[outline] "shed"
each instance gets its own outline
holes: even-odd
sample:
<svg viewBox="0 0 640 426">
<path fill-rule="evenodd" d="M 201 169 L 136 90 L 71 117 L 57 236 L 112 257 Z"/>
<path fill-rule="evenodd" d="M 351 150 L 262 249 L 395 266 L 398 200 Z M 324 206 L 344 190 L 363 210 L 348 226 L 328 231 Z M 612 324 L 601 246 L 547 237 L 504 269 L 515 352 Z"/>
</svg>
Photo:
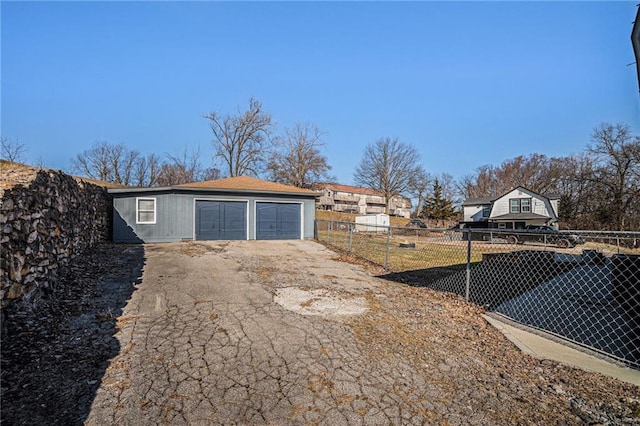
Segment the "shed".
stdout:
<svg viewBox="0 0 640 426">
<path fill-rule="evenodd" d="M 246 176 L 154 188 L 126 188 L 110 189 L 109 193 L 113 196 L 113 241 L 119 243 L 137 243 L 170 242 L 186 240 L 246 240 L 301 239 L 314 237 L 315 199 L 319 194 L 309 190 L 262 180 Z"/>
<path fill-rule="evenodd" d="M 355 217 L 356 229 L 359 232 L 387 232 L 387 228 L 390 226 L 389 215 L 385 214 L 372 214 L 368 215 L 360 215 Z"/>
</svg>

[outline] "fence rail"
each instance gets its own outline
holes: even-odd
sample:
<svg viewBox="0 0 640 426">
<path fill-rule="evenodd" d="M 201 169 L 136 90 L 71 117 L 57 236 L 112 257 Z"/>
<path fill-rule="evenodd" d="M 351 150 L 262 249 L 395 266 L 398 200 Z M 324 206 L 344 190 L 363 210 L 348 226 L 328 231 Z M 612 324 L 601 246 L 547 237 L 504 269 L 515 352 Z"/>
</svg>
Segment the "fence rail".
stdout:
<svg viewBox="0 0 640 426">
<path fill-rule="evenodd" d="M 387 279 L 459 294 L 468 300 L 523 324 L 552 333 L 559 337 L 610 356 L 634 368 L 640 368 L 640 232 L 603 232 L 585 231 L 539 232 L 490 229 L 421 229 L 385 227 L 347 222 L 316 220 L 316 238 L 321 242 L 380 265 L 388 271 Z"/>
</svg>

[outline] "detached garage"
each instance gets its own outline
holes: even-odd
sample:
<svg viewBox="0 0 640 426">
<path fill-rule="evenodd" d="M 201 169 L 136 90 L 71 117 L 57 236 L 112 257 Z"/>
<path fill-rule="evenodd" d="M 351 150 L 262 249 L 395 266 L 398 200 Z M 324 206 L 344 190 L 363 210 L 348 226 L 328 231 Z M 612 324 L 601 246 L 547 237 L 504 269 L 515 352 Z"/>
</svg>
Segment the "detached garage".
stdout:
<svg viewBox="0 0 640 426">
<path fill-rule="evenodd" d="M 315 216 L 315 198 L 320 195 L 313 191 L 266 181 L 245 176 L 157 188 L 135 188 L 111 189 L 114 211 L 113 242 L 125 243 L 172 242 L 186 240 L 202 240 L 295 239 L 312 238 Z"/>
</svg>

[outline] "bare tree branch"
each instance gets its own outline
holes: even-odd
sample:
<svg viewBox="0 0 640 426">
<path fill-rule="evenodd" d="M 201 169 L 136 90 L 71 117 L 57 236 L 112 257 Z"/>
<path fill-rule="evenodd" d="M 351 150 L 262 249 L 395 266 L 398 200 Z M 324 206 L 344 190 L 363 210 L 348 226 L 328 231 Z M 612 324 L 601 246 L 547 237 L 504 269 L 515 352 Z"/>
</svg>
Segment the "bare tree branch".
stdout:
<svg viewBox="0 0 640 426">
<path fill-rule="evenodd" d="M 212 168 L 206 169 L 202 167 L 200 160 L 200 151 L 198 147 L 190 152 L 186 146 L 182 153 L 178 155 L 167 154 L 168 161 L 164 162 L 161 167 L 158 174 L 157 183 L 160 186 L 168 186 L 204 180 L 210 180 L 219 178 L 219 170 Z"/>
<path fill-rule="evenodd" d="M 20 162 L 24 161 L 24 154 L 26 153 L 27 149 L 25 145 L 14 140 L 10 140 L 4 137 L 0 137 L 0 148 L 1 158 L 8 161 L 13 162 Z"/>
<path fill-rule="evenodd" d="M 410 178 L 408 190 L 409 194 L 412 198 L 416 199 L 416 203 L 414 213 L 417 216 L 422 210 L 425 201 L 429 193 L 432 179 L 431 175 L 422 168 L 420 168 L 418 172 Z"/>
<path fill-rule="evenodd" d="M 324 145 L 321 139 L 323 134 L 319 127 L 310 123 L 296 123 L 292 129 L 285 128 L 285 134 L 276 150 L 270 154 L 266 169 L 271 179 L 278 182 L 299 187 L 303 187 L 327 178 L 327 173 L 331 168 L 328 163 L 327 158 L 321 154 L 320 150 Z"/>
<path fill-rule="evenodd" d="M 389 200 L 394 195 L 401 195 L 411 188 L 411 178 L 421 172 L 421 168 L 419 164 L 420 158 L 418 151 L 412 145 L 404 144 L 397 139 L 387 137 L 379 139 L 374 143 L 367 146 L 363 156 L 354 174 L 354 179 L 357 184 L 377 190 L 383 193 L 387 201 L 386 211 L 389 212 Z"/>
<path fill-rule="evenodd" d="M 146 158 L 136 150 L 132 150 L 121 144 L 110 144 L 105 141 L 97 141 L 87 150 L 78 154 L 71 160 L 73 171 L 83 176 L 102 181 L 129 186 L 139 186 L 143 187 L 155 185 L 159 166 L 159 160 L 153 153 Z"/>
<path fill-rule="evenodd" d="M 213 112 L 205 116 L 209 122 L 213 137 L 213 142 L 216 152 L 215 156 L 224 162 L 229 176 L 252 175 L 257 176 L 263 167 L 270 142 L 270 134 L 272 126 L 272 119 L 270 114 L 263 111 L 261 103 L 251 97 L 248 110 L 243 112 L 239 109 L 236 115 L 223 115 L 217 112 Z"/>
</svg>

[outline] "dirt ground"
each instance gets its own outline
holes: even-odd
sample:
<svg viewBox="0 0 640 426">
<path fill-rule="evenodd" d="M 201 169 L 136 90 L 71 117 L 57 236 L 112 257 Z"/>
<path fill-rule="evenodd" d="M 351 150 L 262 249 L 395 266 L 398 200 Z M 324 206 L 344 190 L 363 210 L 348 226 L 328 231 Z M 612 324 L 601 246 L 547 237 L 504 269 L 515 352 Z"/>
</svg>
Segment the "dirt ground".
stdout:
<svg viewBox="0 0 640 426">
<path fill-rule="evenodd" d="M 453 295 L 386 281 L 372 276 L 376 271 L 367 270 L 311 241 L 245 241 L 237 242 L 184 243 L 137 246 L 104 246 L 89 254 L 56 290 L 58 304 L 44 303 L 37 313 L 9 316 L 8 333 L 2 344 L 2 424 L 478 424 L 640 424 L 640 388 L 594 373 L 590 373 L 526 356 L 481 318 L 481 309 Z"/>
</svg>

